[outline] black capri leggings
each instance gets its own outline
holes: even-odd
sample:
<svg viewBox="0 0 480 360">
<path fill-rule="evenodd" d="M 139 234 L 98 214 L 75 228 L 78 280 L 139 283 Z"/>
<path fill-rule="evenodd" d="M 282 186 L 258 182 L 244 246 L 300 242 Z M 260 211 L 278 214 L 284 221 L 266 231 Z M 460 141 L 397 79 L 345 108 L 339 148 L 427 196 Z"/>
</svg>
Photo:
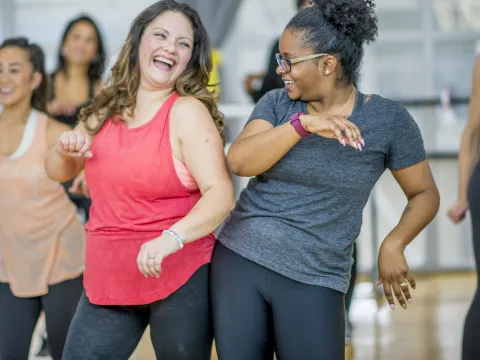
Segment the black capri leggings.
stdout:
<svg viewBox="0 0 480 360">
<path fill-rule="evenodd" d="M 104 306 L 92 304 L 84 294 L 81 299 L 69 332 L 64 353 L 64 360 L 128 360 L 138 344 L 148 324 L 150 324 L 150 336 L 157 358 L 163 360 L 210 360 L 213 338 L 210 310 L 208 281 L 209 275 L 209 265 L 204 265 L 198 269 L 186 284 L 165 299 L 146 305 L 122 306 Z"/>
<path fill-rule="evenodd" d="M 331 289 L 299 283 L 244 258 L 217 242 L 212 261 L 211 283 L 214 327 L 217 351 L 220 360 L 272 360 L 275 351 L 278 360 L 315 360 L 320 359 L 343 360 L 345 343 L 344 294 Z"/>
<path fill-rule="evenodd" d="M 26 298 L 20 298 L 13 295 L 8 283 L 0 283 L 0 360 L 24 360 L 28 358 L 33 333 L 42 310 L 44 311 L 45 315 L 49 346 L 53 360 L 61 360 L 65 342 L 70 324 L 73 317 L 80 297 L 83 290 L 82 276 L 74 279 L 65 281 L 48 287 L 49 291 L 45 296 Z"/>
<path fill-rule="evenodd" d="M 473 245 L 476 262 L 477 276 L 477 289 L 470 308 L 467 315 L 464 325 L 463 341 L 462 360 L 476 360 L 480 359 L 480 286 L 480 199 L 480 162 L 474 170 L 469 184 L 468 195 L 472 226 Z"/>
</svg>

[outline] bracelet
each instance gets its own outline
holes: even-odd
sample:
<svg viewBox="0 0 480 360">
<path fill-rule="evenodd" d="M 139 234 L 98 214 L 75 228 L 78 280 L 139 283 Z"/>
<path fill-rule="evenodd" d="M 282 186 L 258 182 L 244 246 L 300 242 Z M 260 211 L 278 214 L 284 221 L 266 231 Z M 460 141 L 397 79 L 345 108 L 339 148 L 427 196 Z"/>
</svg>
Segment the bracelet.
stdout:
<svg viewBox="0 0 480 360">
<path fill-rule="evenodd" d="M 172 236 L 174 238 L 175 238 L 179 245 L 179 248 L 182 249 L 184 245 L 183 242 L 182 238 L 177 234 L 171 230 L 165 230 L 161 233 L 164 234 L 166 234 Z"/>
</svg>

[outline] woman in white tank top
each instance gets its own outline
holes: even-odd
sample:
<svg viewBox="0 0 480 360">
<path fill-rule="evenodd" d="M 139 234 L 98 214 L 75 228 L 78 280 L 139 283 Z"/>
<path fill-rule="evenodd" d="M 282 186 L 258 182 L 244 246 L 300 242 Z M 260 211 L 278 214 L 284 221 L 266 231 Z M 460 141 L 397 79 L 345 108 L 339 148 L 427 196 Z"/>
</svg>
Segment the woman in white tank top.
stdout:
<svg viewBox="0 0 480 360">
<path fill-rule="evenodd" d="M 68 328 L 83 288 L 82 283 L 85 233 L 81 222 L 76 215 L 76 209 L 60 184 L 49 179 L 44 168 L 44 159 L 49 148 L 53 146 L 60 133 L 69 127 L 50 119 L 45 112 L 47 93 L 43 51 L 36 45 L 31 44 L 24 38 L 6 40 L 0 47 L 0 105 L 4 106 L 0 118 L 0 231 L 0 359 L 18 358 L 27 359 L 33 332 L 41 312 L 45 313 L 50 346 L 53 359 L 61 359 Z"/>
</svg>

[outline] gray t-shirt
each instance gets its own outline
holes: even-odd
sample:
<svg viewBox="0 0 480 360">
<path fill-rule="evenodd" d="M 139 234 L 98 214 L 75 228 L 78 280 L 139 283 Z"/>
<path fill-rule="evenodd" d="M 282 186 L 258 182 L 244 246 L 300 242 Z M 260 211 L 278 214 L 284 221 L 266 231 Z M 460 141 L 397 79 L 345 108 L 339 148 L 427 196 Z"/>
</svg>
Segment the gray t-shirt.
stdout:
<svg viewBox="0 0 480 360">
<path fill-rule="evenodd" d="M 303 283 L 328 287 L 344 293 L 348 290 L 352 260 L 353 243 L 361 231 L 363 210 L 373 187 L 386 168 L 396 170 L 411 166 L 426 158 L 422 136 L 415 121 L 400 103 L 374 95 L 365 103 L 365 96 L 359 94 L 350 121 L 358 126 L 366 144 L 363 152 L 344 146 L 334 139 L 327 139 L 314 134 L 302 139 L 281 159 L 270 169 L 250 180 L 246 188 L 242 192 L 236 206 L 227 219 L 218 237 L 222 244 L 242 256 L 289 278 Z M 290 116 L 297 112 L 308 113 L 305 102 L 289 100 L 286 89 L 278 89 L 267 93 L 256 106 L 249 120 L 262 119 L 276 127 L 289 121 Z M 359 99 L 364 98 L 359 107 Z"/>
</svg>

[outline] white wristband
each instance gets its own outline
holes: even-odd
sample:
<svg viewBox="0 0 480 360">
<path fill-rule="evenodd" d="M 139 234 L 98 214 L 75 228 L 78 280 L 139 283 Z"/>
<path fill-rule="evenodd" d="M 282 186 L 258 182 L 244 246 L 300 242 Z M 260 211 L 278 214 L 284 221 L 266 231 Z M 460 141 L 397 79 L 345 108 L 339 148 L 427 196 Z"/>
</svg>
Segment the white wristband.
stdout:
<svg viewBox="0 0 480 360">
<path fill-rule="evenodd" d="M 182 238 L 177 234 L 171 230 L 165 230 L 161 233 L 164 234 L 166 234 L 171 236 L 176 239 L 179 245 L 179 248 L 182 249 L 184 245 L 183 242 Z"/>
</svg>

